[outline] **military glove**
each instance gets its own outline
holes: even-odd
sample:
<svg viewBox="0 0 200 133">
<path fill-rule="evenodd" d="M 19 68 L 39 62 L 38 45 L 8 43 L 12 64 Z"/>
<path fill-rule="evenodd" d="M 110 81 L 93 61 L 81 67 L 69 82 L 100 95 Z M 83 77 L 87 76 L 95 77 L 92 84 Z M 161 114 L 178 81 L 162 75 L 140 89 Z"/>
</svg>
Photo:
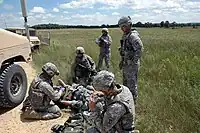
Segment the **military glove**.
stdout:
<svg viewBox="0 0 200 133">
<path fill-rule="evenodd" d="M 60 90 L 63 92 L 66 90 L 65 87 L 60 87 Z"/>
</svg>

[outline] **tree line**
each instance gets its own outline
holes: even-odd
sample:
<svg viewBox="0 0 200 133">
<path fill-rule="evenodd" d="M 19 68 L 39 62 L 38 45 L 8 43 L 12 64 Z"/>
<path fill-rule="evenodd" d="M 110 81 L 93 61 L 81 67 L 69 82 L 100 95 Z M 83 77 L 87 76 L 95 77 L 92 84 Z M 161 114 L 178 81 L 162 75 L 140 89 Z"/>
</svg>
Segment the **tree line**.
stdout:
<svg viewBox="0 0 200 133">
<path fill-rule="evenodd" d="M 200 23 L 176 23 L 175 21 L 171 23 L 168 21 L 162 21 L 159 23 L 155 23 L 145 22 L 147 23 L 138 22 L 134 24 L 133 23 L 133 27 L 139 27 L 150 28 L 155 27 L 168 28 L 172 27 L 170 28 L 183 27 L 189 27 L 198 28 L 196 27 L 200 26 Z M 106 28 L 104 27 L 111 28 L 115 28 L 120 27 L 117 24 L 113 25 L 105 24 L 99 25 L 101 26 L 97 25 L 91 25 L 93 26 L 89 25 L 90 26 L 86 25 L 66 25 L 54 24 L 48 23 L 50 24 L 40 24 L 32 26 L 31 28 L 38 29 L 58 29 L 75 28 Z"/>
</svg>

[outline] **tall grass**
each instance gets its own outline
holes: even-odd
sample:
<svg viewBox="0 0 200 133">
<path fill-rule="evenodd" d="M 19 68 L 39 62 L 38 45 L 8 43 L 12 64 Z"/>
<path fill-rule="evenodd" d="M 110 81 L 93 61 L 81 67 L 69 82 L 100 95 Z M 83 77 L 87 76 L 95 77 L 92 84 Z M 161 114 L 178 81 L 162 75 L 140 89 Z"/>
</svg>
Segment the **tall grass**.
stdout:
<svg viewBox="0 0 200 133">
<path fill-rule="evenodd" d="M 186 133 L 193 132 L 200 133 L 200 30 L 187 28 L 183 29 L 167 29 L 153 28 L 151 29 L 138 29 L 144 44 L 145 49 L 142 58 L 139 77 L 139 100 L 136 108 L 137 112 L 137 128 L 143 133 L 168 133 L 172 132 L 179 133 Z M 94 42 L 96 38 L 100 35 L 100 29 L 69 29 L 65 30 L 51 30 L 51 46 L 41 48 L 40 53 L 34 54 L 33 59 L 34 64 L 38 71 L 45 62 L 50 61 L 56 64 L 61 72 L 61 76 L 65 81 L 70 82 L 69 78 L 70 76 L 70 65 L 72 64 L 75 54 L 75 50 L 76 46 L 83 46 L 88 54 L 97 62 L 99 49 L 97 45 Z M 122 83 L 122 74 L 118 67 L 118 65 L 120 58 L 119 54 L 117 50 L 122 33 L 119 29 L 111 29 L 109 34 L 113 37 L 111 63 L 111 71 L 115 74 L 118 82 Z"/>
</svg>

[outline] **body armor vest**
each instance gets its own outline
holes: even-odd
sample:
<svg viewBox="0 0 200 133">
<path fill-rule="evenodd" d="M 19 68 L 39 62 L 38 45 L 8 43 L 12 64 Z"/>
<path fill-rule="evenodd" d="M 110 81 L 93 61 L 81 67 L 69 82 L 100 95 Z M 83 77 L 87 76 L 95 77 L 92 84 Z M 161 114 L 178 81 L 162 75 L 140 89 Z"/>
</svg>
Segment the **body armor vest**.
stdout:
<svg viewBox="0 0 200 133">
<path fill-rule="evenodd" d="M 32 82 L 30 86 L 29 91 L 30 101 L 33 108 L 36 109 L 44 108 L 46 106 L 50 104 L 51 99 L 45 94 L 44 93 L 42 90 L 42 88 L 39 88 L 38 85 L 42 82 L 46 82 L 52 86 L 53 88 L 53 84 L 51 80 L 48 81 L 43 79 L 41 75 L 40 75 L 36 77 Z"/>
</svg>

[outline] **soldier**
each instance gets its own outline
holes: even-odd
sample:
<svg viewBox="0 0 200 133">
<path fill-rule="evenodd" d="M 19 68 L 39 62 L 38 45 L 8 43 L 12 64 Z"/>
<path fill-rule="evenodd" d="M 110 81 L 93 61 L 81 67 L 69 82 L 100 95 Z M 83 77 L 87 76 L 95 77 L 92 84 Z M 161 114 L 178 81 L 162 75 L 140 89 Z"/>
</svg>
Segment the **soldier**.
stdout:
<svg viewBox="0 0 200 133">
<path fill-rule="evenodd" d="M 93 82 L 93 86 L 97 92 L 91 95 L 91 99 L 89 105 L 91 112 L 89 119 L 95 127 L 87 129 L 87 133 L 130 133 L 134 131 L 134 127 L 135 109 L 133 98 L 129 89 L 126 87 L 122 85 L 118 84 L 116 84 L 114 80 L 115 78 L 113 73 L 106 71 L 100 71 L 94 78 Z M 104 102 L 96 100 L 101 95 L 103 95 L 105 100 Z"/>
<path fill-rule="evenodd" d="M 103 59 L 105 59 L 105 64 L 107 68 L 107 70 L 109 69 L 110 65 L 110 60 L 111 52 L 110 47 L 112 40 L 111 36 L 107 33 L 109 32 L 107 28 L 103 28 L 102 31 L 102 35 L 95 41 L 97 45 L 98 44 L 100 48 L 99 59 L 97 67 L 97 71 L 100 71 L 101 67 L 102 67 Z"/>
<path fill-rule="evenodd" d="M 55 101 L 59 100 L 62 94 L 62 92 L 66 89 L 62 88 L 56 88 L 57 90 L 54 89 L 52 79 L 54 76 L 55 75 L 59 75 L 59 72 L 56 66 L 52 63 L 49 62 L 42 66 L 42 73 L 35 77 L 30 85 L 29 91 L 29 95 L 24 102 L 22 110 L 24 115 L 24 118 L 29 119 L 50 119 L 57 118 L 61 116 L 61 112 L 59 107 L 52 102 L 52 100 Z"/>
<path fill-rule="evenodd" d="M 78 55 L 76 55 L 74 63 L 72 65 L 71 72 L 73 80 L 73 82 L 78 83 L 76 84 L 80 84 L 84 86 L 87 86 L 90 82 L 92 76 L 95 75 L 96 71 L 95 68 L 95 64 L 93 60 L 89 55 L 85 54 L 85 51 L 83 47 L 77 47 L 76 50 L 76 54 Z"/>
<path fill-rule="evenodd" d="M 123 85 L 127 86 L 130 90 L 132 93 L 135 103 L 138 96 L 137 79 L 138 81 L 138 71 L 140 63 L 140 60 L 143 48 L 143 44 L 137 32 L 132 32 L 131 30 L 132 24 L 131 19 L 128 15 L 128 17 L 123 17 L 119 19 L 118 24 L 121 29 L 123 32 L 122 40 L 120 40 L 121 44 L 120 52 L 121 58 L 122 56 L 121 61 L 119 65 L 119 68 L 122 69 L 123 73 Z"/>
<path fill-rule="evenodd" d="M 79 113 L 84 111 L 88 111 L 89 109 L 88 105 L 89 101 L 90 94 L 93 92 L 93 87 L 91 86 L 84 87 L 84 86 L 77 84 L 72 84 L 72 86 L 66 85 L 64 85 L 68 87 L 66 87 L 66 91 L 60 100 L 55 103 L 61 108 L 65 108 L 69 106 L 74 112 L 75 113 Z"/>
</svg>

